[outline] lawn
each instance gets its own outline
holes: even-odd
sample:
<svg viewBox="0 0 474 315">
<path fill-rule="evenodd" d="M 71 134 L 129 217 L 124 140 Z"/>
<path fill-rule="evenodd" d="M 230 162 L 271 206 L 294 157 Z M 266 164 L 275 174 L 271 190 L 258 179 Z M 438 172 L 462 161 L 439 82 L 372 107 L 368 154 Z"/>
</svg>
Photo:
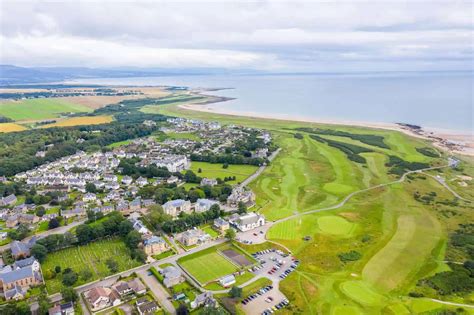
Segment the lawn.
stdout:
<svg viewBox="0 0 474 315">
<path fill-rule="evenodd" d="M 228 168 L 224 169 L 222 164 L 217 163 L 215 164 L 204 162 L 195 162 L 195 161 L 191 163 L 191 170 L 201 177 L 210 178 L 219 178 L 223 180 L 225 177 L 234 176 L 236 177 L 236 180 L 228 181 L 229 184 L 233 184 L 241 182 L 254 173 L 258 168 L 257 166 L 249 165 L 229 165 Z M 201 172 L 198 170 L 201 169 Z"/>
<path fill-rule="evenodd" d="M 115 142 L 107 146 L 107 147 L 112 148 L 114 148 L 130 144 L 133 140 L 129 139 L 131 140 L 127 140 L 116 142 Z"/>
<path fill-rule="evenodd" d="M 196 141 L 200 141 L 201 139 L 199 136 L 193 133 L 186 133 L 168 132 L 170 133 L 166 133 L 166 138 L 164 139 L 184 139 Z"/>
<path fill-rule="evenodd" d="M 109 123 L 113 121 L 113 120 L 112 116 L 84 116 L 82 117 L 75 117 L 69 118 L 59 121 L 55 123 L 44 125 L 40 128 L 61 127 L 65 127 L 83 125 L 93 125 Z"/>
<path fill-rule="evenodd" d="M 63 113 L 71 113 L 88 112 L 93 111 L 89 108 L 81 105 L 75 104 L 60 100 L 49 98 L 51 99 L 33 99 L 17 101 L 0 102 L 0 115 L 4 116 L 17 121 L 28 120 L 40 120 L 60 117 Z"/>
<path fill-rule="evenodd" d="M 327 215 L 329 216 L 323 216 L 318 218 L 317 222 L 318 226 L 322 233 L 325 233 L 338 236 L 342 236 L 347 237 L 351 235 L 354 231 L 356 227 L 356 225 L 343 218 L 339 216 Z"/>
<path fill-rule="evenodd" d="M 192 276 L 202 284 L 205 284 L 237 271 L 238 268 L 217 252 L 217 248 L 211 246 L 211 248 L 183 257 L 178 260 L 179 264 L 188 271 Z"/>
<path fill-rule="evenodd" d="M 43 273 L 47 270 L 54 270 L 56 266 L 60 266 L 63 270 L 69 267 L 74 271 L 79 273 L 83 270 L 88 270 L 92 272 L 92 277 L 85 281 L 79 277 L 79 279 L 75 286 L 101 278 L 112 274 L 107 267 L 105 261 L 110 258 L 114 259 L 118 264 L 119 271 L 127 270 L 140 265 L 140 263 L 130 258 L 128 250 L 123 242 L 118 239 L 113 239 L 109 240 L 103 240 L 94 242 L 87 245 L 73 247 L 48 254 L 47 258 L 42 264 Z M 46 281 L 46 286 L 49 294 L 59 292 L 61 287 L 61 275 L 56 275 L 56 277 Z"/>
<path fill-rule="evenodd" d="M 14 123 L 0 123 L 0 133 L 4 133 L 22 131 L 27 129 L 27 128 L 21 125 Z"/>
<path fill-rule="evenodd" d="M 385 298 L 367 285 L 367 284 L 362 281 L 349 281 L 342 283 L 340 287 L 342 292 L 352 299 L 360 304 L 364 305 L 371 306 L 379 305 L 384 303 Z"/>
</svg>

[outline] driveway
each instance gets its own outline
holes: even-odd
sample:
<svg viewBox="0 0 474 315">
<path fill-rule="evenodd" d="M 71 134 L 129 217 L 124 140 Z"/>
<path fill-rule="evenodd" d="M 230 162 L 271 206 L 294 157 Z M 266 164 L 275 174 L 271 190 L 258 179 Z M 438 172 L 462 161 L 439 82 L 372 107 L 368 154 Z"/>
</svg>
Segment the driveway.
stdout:
<svg viewBox="0 0 474 315">
<path fill-rule="evenodd" d="M 136 273 L 140 276 L 143 281 L 150 289 L 157 299 L 167 312 L 171 314 L 175 314 L 175 309 L 171 302 L 169 298 L 171 298 L 167 291 L 165 289 L 151 273 L 151 276 L 147 270 L 141 270 Z"/>
</svg>

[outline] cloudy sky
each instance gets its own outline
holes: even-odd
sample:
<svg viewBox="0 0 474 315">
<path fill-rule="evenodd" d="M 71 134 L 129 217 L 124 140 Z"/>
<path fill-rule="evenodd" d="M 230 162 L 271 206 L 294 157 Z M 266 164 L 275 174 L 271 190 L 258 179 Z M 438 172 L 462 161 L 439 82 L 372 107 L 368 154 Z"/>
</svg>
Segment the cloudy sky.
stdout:
<svg viewBox="0 0 474 315">
<path fill-rule="evenodd" d="M 24 66 L 155 67 L 185 68 L 212 67 L 235 69 L 255 69 L 269 71 L 372 71 L 395 70 L 465 70 L 473 68 L 473 6 L 472 1 L 357 1 L 220 1 L 41 1 L 1 0 L 0 5 L 0 63 Z"/>
</svg>

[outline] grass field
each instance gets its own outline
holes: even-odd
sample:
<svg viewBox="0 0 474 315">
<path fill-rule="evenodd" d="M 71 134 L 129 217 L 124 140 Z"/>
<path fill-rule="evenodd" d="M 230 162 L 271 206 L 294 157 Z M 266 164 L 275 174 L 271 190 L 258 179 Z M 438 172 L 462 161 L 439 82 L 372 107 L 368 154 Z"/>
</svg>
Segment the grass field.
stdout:
<svg viewBox="0 0 474 315">
<path fill-rule="evenodd" d="M 88 270 L 92 272 L 92 278 L 85 281 L 79 277 L 79 279 L 75 286 L 101 278 L 111 274 L 105 263 L 107 259 L 112 258 L 117 262 L 119 271 L 123 271 L 140 265 L 140 263 L 130 258 L 128 251 L 123 241 L 117 239 L 103 240 L 91 243 L 87 245 L 69 248 L 48 254 L 47 258 L 42 264 L 43 273 L 47 270 L 54 270 L 55 266 L 60 266 L 63 270 L 69 267 L 74 271 L 79 273 L 83 270 Z M 46 286 L 49 294 L 59 292 L 61 285 L 61 275 L 56 275 L 56 277 L 46 281 Z"/>
<path fill-rule="evenodd" d="M 0 114 L 16 121 L 29 120 L 40 120 L 60 117 L 59 116 L 64 113 L 68 113 L 89 112 L 93 110 L 83 105 L 72 104 L 66 101 L 54 99 L 33 99 L 17 101 L 0 102 Z"/>
<path fill-rule="evenodd" d="M 28 129 L 23 126 L 15 123 L 0 123 L 0 133 L 6 133 L 11 132 L 22 131 Z"/>
<path fill-rule="evenodd" d="M 317 224 L 322 233 L 325 233 L 338 236 L 342 236 L 347 237 L 351 235 L 356 227 L 354 224 L 339 216 L 327 215 L 329 216 L 323 216 L 317 219 Z"/>
<path fill-rule="evenodd" d="M 85 116 L 81 117 L 73 117 L 62 120 L 55 123 L 44 125 L 43 124 L 42 128 L 58 127 L 65 127 L 83 125 L 93 125 L 109 123 L 113 121 L 113 120 L 112 116 Z"/>
<path fill-rule="evenodd" d="M 179 264 L 195 277 L 201 284 L 205 284 L 237 271 L 237 267 L 230 262 L 228 260 L 218 253 L 216 248 L 213 247 L 208 249 L 189 255 L 178 260 Z"/>
<path fill-rule="evenodd" d="M 348 297 L 362 305 L 373 306 L 382 304 L 385 302 L 385 298 L 367 285 L 367 284 L 361 281 L 349 281 L 342 283 L 340 287 L 342 292 L 348 296 Z"/>
<path fill-rule="evenodd" d="M 233 184 L 241 182 L 254 173 L 258 168 L 257 166 L 249 165 L 229 165 L 227 169 L 222 168 L 222 164 L 213 164 L 205 162 L 191 162 L 191 170 L 199 176 L 209 178 L 219 178 L 223 180 L 225 177 L 234 176 L 236 177 L 236 180 L 228 181 L 229 184 Z M 201 168 L 201 173 L 197 172 Z"/>
</svg>

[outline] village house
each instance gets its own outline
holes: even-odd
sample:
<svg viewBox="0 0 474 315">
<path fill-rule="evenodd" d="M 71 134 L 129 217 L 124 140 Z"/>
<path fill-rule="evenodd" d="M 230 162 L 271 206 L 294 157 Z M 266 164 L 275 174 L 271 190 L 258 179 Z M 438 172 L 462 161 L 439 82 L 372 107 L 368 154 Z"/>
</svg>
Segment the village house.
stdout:
<svg viewBox="0 0 474 315">
<path fill-rule="evenodd" d="M 143 177 L 139 177 L 136 181 L 136 184 L 141 187 L 142 187 L 148 184 L 148 180 L 147 179 Z"/>
<path fill-rule="evenodd" d="M 132 177 L 128 176 L 124 176 L 121 181 L 122 183 L 123 184 L 127 186 L 131 184 L 133 181 Z"/>
<path fill-rule="evenodd" d="M 212 292 L 207 291 L 200 294 L 195 297 L 194 301 L 191 302 L 191 308 L 194 309 L 202 306 L 206 306 L 215 307 L 217 302 L 216 301 L 213 296 Z"/>
<path fill-rule="evenodd" d="M 36 237 L 32 237 L 30 240 L 26 241 L 16 241 L 16 240 L 11 242 L 10 246 L 13 258 L 17 259 L 24 258 L 30 256 L 30 251 L 31 247 L 35 244 L 37 239 Z"/>
<path fill-rule="evenodd" d="M 203 178 L 202 179 L 200 183 L 201 186 L 206 186 L 206 185 L 210 186 L 214 186 L 218 184 L 217 179 Z"/>
<path fill-rule="evenodd" d="M 230 228 L 229 222 L 219 217 L 220 218 L 215 219 L 213 225 L 213 226 L 216 230 L 220 232 L 224 232 Z"/>
<path fill-rule="evenodd" d="M 174 217 L 178 216 L 180 212 L 190 213 L 191 211 L 191 205 L 190 201 L 186 201 L 182 199 L 175 199 L 177 200 L 172 200 L 165 203 L 163 206 L 164 213 L 165 213 Z"/>
<path fill-rule="evenodd" d="M 87 193 L 83 196 L 82 200 L 85 202 L 89 202 L 96 201 L 97 197 L 96 196 L 94 193 Z"/>
<path fill-rule="evenodd" d="M 235 188 L 232 191 L 231 195 L 228 197 L 227 202 L 229 206 L 236 206 L 241 202 L 242 202 L 248 206 L 250 206 L 254 204 L 255 200 L 255 196 L 253 192 L 249 190 L 245 190 L 241 187 L 239 186 Z"/>
<path fill-rule="evenodd" d="M 5 197 L 0 198 L 0 206 L 5 206 L 14 205 L 17 201 L 17 197 L 13 194 L 11 194 Z"/>
<path fill-rule="evenodd" d="M 235 279 L 234 275 L 228 275 L 226 276 L 225 276 L 220 279 L 219 278 L 219 283 L 225 288 L 227 288 L 236 283 L 236 279 Z"/>
<path fill-rule="evenodd" d="M 131 221 L 133 225 L 133 228 L 138 232 L 143 235 L 144 234 L 151 234 L 151 233 L 140 220 L 137 219 L 133 219 L 129 221 Z"/>
<path fill-rule="evenodd" d="M 264 225 L 265 223 L 265 218 L 263 215 L 252 212 L 239 216 L 240 215 L 232 215 L 229 220 L 230 224 L 237 228 L 239 230 L 243 232 L 251 230 Z"/>
<path fill-rule="evenodd" d="M 167 288 L 168 288 L 176 285 L 183 282 L 185 280 L 181 272 L 177 267 L 173 266 L 168 266 L 163 269 L 159 272 L 164 276 L 163 283 Z"/>
<path fill-rule="evenodd" d="M 143 248 L 146 254 L 149 255 L 159 254 L 168 250 L 169 246 L 166 242 L 162 237 L 154 236 L 151 237 L 143 241 L 144 248 Z"/>
<path fill-rule="evenodd" d="M 182 234 L 178 238 L 183 245 L 187 246 L 191 246 L 205 243 L 207 242 L 211 239 L 210 235 L 206 233 L 199 229 L 193 229 L 180 233 Z"/>
<path fill-rule="evenodd" d="M 113 306 L 120 305 L 121 301 L 117 292 L 109 288 L 105 287 L 94 287 L 84 293 L 84 296 L 90 305 L 92 310 L 96 311 L 109 306 Z"/>
<path fill-rule="evenodd" d="M 207 199 L 197 199 L 196 203 L 194 205 L 194 210 L 197 212 L 204 212 L 210 210 L 210 209 L 214 204 L 218 204 L 216 201 Z"/>
<path fill-rule="evenodd" d="M 149 301 L 151 302 L 142 303 L 142 304 L 137 306 L 138 311 L 140 315 L 150 314 L 154 314 L 159 308 L 157 303 L 153 301 Z"/>
<path fill-rule="evenodd" d="M 49 309 L 48 311 L 48 315 L 74 315 L 74 306 L 73 302 L 66 302 L 68 303 L 58 304 L 57 304 Z"/>
<path fill-rule="evenodd" d="M 177 183 L 179 182 L 179 178 L 176 176 L 172 176 L 170 177 L 166 180 L 167 185 L 168 184 L 172 184 Z"/>
<path fill-rule="evenodd" d="M 187 169 L 190 167 L 190 163 L 186 156 L 184 155 L 167 155 L 159 159 L 153 160 L 154 164 L 158 167 L 163 167 L 167 169 L 171 172 L 179 172 Z"/>
</svg>

